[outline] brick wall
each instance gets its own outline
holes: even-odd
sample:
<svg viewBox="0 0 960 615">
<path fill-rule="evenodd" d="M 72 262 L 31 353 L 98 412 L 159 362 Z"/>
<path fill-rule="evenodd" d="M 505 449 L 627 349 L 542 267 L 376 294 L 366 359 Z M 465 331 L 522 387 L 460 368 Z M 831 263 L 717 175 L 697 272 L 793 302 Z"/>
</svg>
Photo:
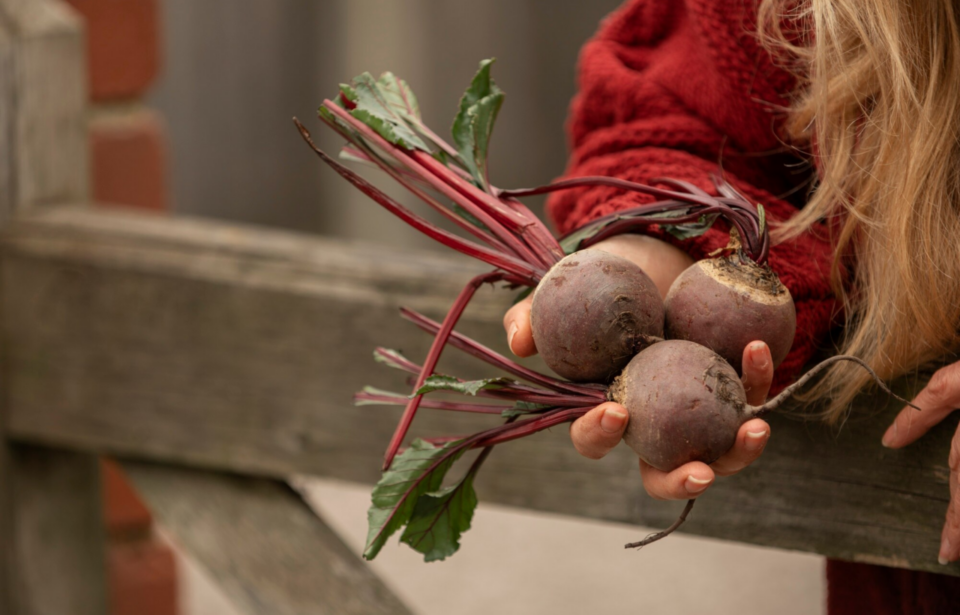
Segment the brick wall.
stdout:
<svg viewBox="0 0 960 615">
<path fill-rule="evenodd" d="M 163 122 L 157 113 L 143 105 L 141 99 L 159 75 L 161 57 L 159 8 L 157 0 L 66 0 L 86 19 L 89 89 L 91 96 L 90 144 L 93 198 L 98 202 L 160 210 L 168 209 L 166 183 L 166 143 Z"/>
<path fill-rule="evenodd" d="M 143 104 L 142 98 L 157 78 L 161 65 L 161 29 L 158 0 L 67 0 L 85 19 L 91 109 L 89 127 L 92 199 L 98 203 L 163 211 L 169 208 L 166 180 L 166 149 L 165 128 L 161 117 Z M 152 516 L 127 481 L 118 465 L 105 460 L 102 465 L 104 484 L 104 507 L 108 541 L 108 575 L 111 615 L 177 615 L 176 561 L 170 548 L 154 537 Z"/>
</svg>

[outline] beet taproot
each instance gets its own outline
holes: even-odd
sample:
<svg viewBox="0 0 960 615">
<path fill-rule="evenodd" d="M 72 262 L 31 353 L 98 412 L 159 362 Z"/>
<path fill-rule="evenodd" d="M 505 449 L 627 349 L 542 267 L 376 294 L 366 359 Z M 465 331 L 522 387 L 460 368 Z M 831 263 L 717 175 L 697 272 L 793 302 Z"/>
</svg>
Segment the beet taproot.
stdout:
<svg viewBox="0 0 960 615">
<path fill-rule="evenodd" d="M 565 257 L 546 274 L 535 289 L 531 311 L 531 326 L 538 351 L 548 366 L 559 375 L 572 381 L 607 383 L 623 369 L 636 353 L 663 335 L 664 311 L 663 303 L 655 284 L 637 265 L 622 257 L 598 250 L 585 250 Z"/>
<path fill-rule="evenodd" d="M 792 346 L 796 329 L 796 310 L 791 294 L 769 266 L 761 266 L 737 254 L 731 256 L 700 260 L 687 269 L 674 281 L 664 301 L 665 311 L 665 334 L 667 338 L 696 342 L 716 352 L 726 360 L 738 374 L 742 372 L 742 353 L 747 344 L 757 340 L 766 342 L 770 349 L 775 368 L 783 361 Z"/>
<path fill-rule="evenodd" d="M 613 383 L 609 393 L 612 400 L 626 407 L 631 416 L 623 440 L 647 463 L 660 470 L 669 471 L 691 461 L 714 462 L 734 445 L 739 427 L 745 420 L 746 396 L 740 378 L 730 365 L 714 351 L 695 343 L 681 340 L 666 340 L 641 351 L 626 367 Z"/>
</svg>

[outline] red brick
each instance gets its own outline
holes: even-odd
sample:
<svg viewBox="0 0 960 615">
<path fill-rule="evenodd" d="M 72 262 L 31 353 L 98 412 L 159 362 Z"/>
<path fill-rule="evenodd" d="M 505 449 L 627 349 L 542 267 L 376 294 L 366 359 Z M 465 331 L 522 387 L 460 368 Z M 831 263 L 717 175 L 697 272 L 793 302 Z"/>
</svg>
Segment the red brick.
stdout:
<svg viewBox="0 0 960 615">
<path fill-rule="evenodd" d="M 178 615 L 176 562 L 171 547 L 152 539 L 138 542 L 110 544 L 108 554 L 110 615 Z"/>
<path fill-rule="evenodd" d="M 139 110 L 134 112 L 102 115 L 91 121 L 90 128 L 92 180 L 93 197 L 97 202 L 111 204 L 123 205 L 152 210 L 164 210 L 168 207 L 165 169 L 166 141 L 163 123 L 153 111 Z"/>
<path fill-rule="evenodd" d="M 103 480 L 103 499 L 105 523 L 109 537 L 114 540 L 125 540 L 144 539 L 150 537 L 152 524 L 152 515 L 128 481 L 122 470 L 115 462 L 105 459 L 100 463 Z"/>
<path fill-rule="evenodd" d="M 157 0 L 66 0 L 84 17 L 86 24 L 90 93 L 93 101 L 104 101 L 133 98 L 145 92 L 157 76 L 160 63 L 160 30 Z"/>
</svg>

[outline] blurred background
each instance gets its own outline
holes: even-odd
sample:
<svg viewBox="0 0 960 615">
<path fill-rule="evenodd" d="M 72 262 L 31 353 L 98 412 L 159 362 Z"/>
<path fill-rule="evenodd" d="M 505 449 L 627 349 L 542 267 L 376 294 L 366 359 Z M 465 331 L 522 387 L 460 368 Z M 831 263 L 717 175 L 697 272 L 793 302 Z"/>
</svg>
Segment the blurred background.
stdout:
<svg viewBox="0 0 960 615">
<path fill-rule="evenodd" d="M 447 136 L 461 96 L 482 58 L 497 58 L 493 76 L 508 96 L 500 115 L 491 150 L 491 174 L 498 186 L 542 185 L 563 171 L 566 148 L 564 120 L 575 86 L 575 65 L 579 47 L 596 29 L 601 18 L 619 4 L 619 0 L 442 0 L 329 0 L 315 1 L 161 0 L 164 46 L 163 71 L 147 100 L 166 118 L 170 145 L 170 198 L 173 211 L 277 226 L 304 231 L 432 248 L 433 244 L 397 224 L 308 154 L 289 121 L 297 114 L 310 127 L 321 126 L 315 119 L 319 102 L 337 93 L 337 85 L 366 70 L 376 75 L 388 70 L 407 80 L 417 94 L 427 124 Z M 315 130 L 323 147 L 336 152 L 338 138 L 327 130 Z"/>
<path fill-rule="evenodd" d="M 314 112 L 323 98 L 336 94 L 338 84 L 365 70 L 375 74 L 389 69 L 408 81 L 416 92 L 427 124 L 446 135 L 461 95 L 482 58 L 497 57 L 494 77 L 507 94 L 491 149 L 491 175 L 497 186 L 514 187 L 546 183 L 563 171 L 567 151 L 564 123 L 574 89 L 577 51 L 620 0 L 228 0 L 68 0 L 87 19 L 92 99 L 91 148 L 94 200 L 194 216 L 201 216 L 429 251 L 438 247 L 399 223 L 328 170 L 305 148 L 290 121 L 299 115 L 329 152 L 340 146 L 330 131 L 322 130 Z M 823 612 L 823 566 L 821 558 L 676 535 L 643 555 L 616 549 L 625 536 L 638 539 L 645 530 L 482 505 L 462 553 L 448 562 L 424 565 L 413 552 L 392 544 L 371 566 L 419 614 L 635 612 L 656 613 L 814 613 Z M 236 612 L 201 568 L 164 536 L 116 466 L 106 466 L 107 520 L 112 538 L 110 572 L 113 615 L 231 615 Z M 299 483 L 311 504 L 358 554 L 363 547 L 369 487 L 304 478 Z"/>
</svg>

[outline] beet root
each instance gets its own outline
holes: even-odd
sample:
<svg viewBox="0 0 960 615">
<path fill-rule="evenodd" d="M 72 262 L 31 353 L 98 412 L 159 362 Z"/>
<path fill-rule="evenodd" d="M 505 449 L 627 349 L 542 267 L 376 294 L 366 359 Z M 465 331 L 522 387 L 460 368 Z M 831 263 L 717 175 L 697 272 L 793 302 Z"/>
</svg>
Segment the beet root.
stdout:
<svg viewBox="0 0 960 615">
<path fill-rule="evenodd" d="M 623 439 L 646 463 L 666 473 L 692 460 L 711 464 L 733 448 L 740 426 L 746 421 L 773 411 L 825 368 L 838 361 L 853 361 L 862 366 L 882 390 L 899 400 L 916 408 L 914 404 L 890 391 L 863 360 L 852 356 L 838 355 L 827 359 L 812 368 L 794 383 L 759 407 L 749 405 L 742 382 L 731 366 L 715 352 L 698 344 L 683 340 L 665 340 L 643 350 L 632 360 L 608 389 L 608 398 L 626 407 L 630 417 Z"/>
<path fill-rule="evenodd" d="M 747 415 L 746 393 L 738 375 L 722 357 L 704 346 L 684 340 L 668 340 L 653 345 L 639 353 L 627 366 L 610 388 L 609 397 L 629 410 L 630 418 L 623 439 L 645 462 L 662 471 L 669 471 L 691 461 L 714 462 L 735 444 L 738 430 Z"/>
<path fill-rule="evenodd" d="M 759 266 L 737 255 L 701 260 L 686 270 L 675 280 L 665 299 L 665 332 L 667 338 L 692 341 L 714 350 L 728 362 L 738 373 L 742 373 L 742 357 L 744 348 L 751 342 L 757 340 L 766 342 L 770 348 L 775 368 L 783 361 L 792 346 L 796 329 L 796 310 L 790 293 L 770 268 Z"/>
<path fill-rule="evenodd" d="M 638 351 L 663 335 L 664 307 L 655 284 L 639 267 L 624 258 L 597 250 L 586 250 L 566 256 L 544 276 L 534 291 L 531 318 L 533 335 L 538 351 L 548 366 L 559 375 L 572 381 L 606 383 L 616 376 Z"/>
</svg>

